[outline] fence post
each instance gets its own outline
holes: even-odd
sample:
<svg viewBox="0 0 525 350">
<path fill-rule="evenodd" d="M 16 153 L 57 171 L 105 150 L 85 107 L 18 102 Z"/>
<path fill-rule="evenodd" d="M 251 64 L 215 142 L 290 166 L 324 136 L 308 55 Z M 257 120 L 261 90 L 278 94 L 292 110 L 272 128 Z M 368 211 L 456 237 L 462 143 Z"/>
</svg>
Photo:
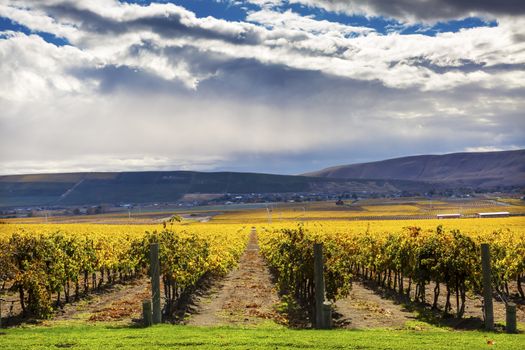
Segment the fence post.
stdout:
<svg viewBox="0 0 525 350">
<path fill-rule="evenodd" d="M 494 330 L 494 316 L 493 312 L 492 289 L 491 262 L 490 253 L 490 246 L 486 243 L 481 244 L 482 266 L 482 272 L 483 276 L 482 280 L 483 284 L 484 314 L 485 322 L 485 330 Z"/>
<path fill-rule="evenodd" d="M 323 304 L 322 321 L 321 328 L 324 329 L 331 329 L 332 327 L 332 303 L 326 300 Z"/>
<path fill-rule="evenodd" d="M 506 332 L 509 333 L 516 333 L 517 331 L 516 308 L 516 304 L 515 303 L 509 302 L 506 306 Z"/>
<path fill-rule="evenodd" d="M 151 276 L 152 298 L 152 323 L 155 324 L 161 323 L 161 317 L 160 294 L 160 274 L 159 251 L 159 247 L 158 243 L 151 243 L 150 246 L 150 270 Z"/>
<path fill-rule="evenodd" d="M 321 328 L 322 320 L 323 307 L 324 297 L 324 287 L 323 264 L 323 243 L 314 243 L 314 274 L 315 296 L 315 328 Z"/>
<path fill-rule="evenodd" d="M 324 301 L 325 288 L 323 270 L 324 270 L 323 253 L 323 243 L 314 243 L 314 273 L 315 295 L 315 328 L 321 329 L 325 329 L 330 328 L 331 322 L 331 303 L 328 303 L 326 307 Z"/>
<path fill-rule="evenodd" d="M 144 326 L 148 327 L 152 325 L 152 305 L 151 300 L 147 299 L 143 301 L 143 318 Z"/>
</svg>

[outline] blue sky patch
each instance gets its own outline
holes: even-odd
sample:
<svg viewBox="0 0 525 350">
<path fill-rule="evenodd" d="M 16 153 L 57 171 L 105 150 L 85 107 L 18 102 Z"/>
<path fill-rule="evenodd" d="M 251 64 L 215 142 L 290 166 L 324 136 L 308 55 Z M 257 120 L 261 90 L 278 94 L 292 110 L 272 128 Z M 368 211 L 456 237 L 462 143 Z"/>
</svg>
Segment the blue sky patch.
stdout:
<svg viewBox="0 0 525 350">
<path fill-rule="evenodd" d="M 439 22 L 432 26 L 428 26 L 416 25 L 405 27 L 399 32 L 402 34 L 421 34 L 425 35 L 434 36 L 439 33 L 450 32 L 457 32 L 463 29 L 466 29 L 480 27 L 493 27 L 497 26 L 497 21 L 490 21 L 486 22 L 479 18 L 473 17 L 463 19 L 459 20 L 453 20 L 445 22 Z"/>
<path fill-rule="evenodd" d="M 4 17 L 0 17 L 0 31 L 4 31 L 9 30 L 17 32 L 21 32 L 27 35 L 34 34 L 38 35 L 44 40 L 49 43 L 53 44 L 57 46 L 61 46 L 70 45 L 69 41 L 66 38 L 58 37 L 51 33 L 38 31 L 33 31 L 29 28 L 16 22 Z"/>
<path fill-rule="evenodd" d="M 271 7 L 275 11 L 283 12 L 289 10 L 302 16 L 308 16 L 318 20 L 325 20 L 352 26 L 372 28 L 378 33 L 385 34 L 396 32 L 400 34 L 419 34 L 433 36 L 443 32 L 457 32 L 463 29 L 479 27 L 492 27 L 497 26 L 497 21 L 485 21 L 479 18 L 473 17 L 436 23 L 432 25 L 417 24 L 413 25 L 406 25 L 394 19 L 380 16 L 372 17 L 367 17 L 360 15 L 351 15 L 328 11 L 320 8 L 310 7 L 295 3 L 291 4 L 286 2 L 282 5 Z M 159 1 L 143 0 L 121 0 L 121 2 L 132 3 L 146 6 L 152 3 L 171 3 L 181 6 L 194 13 L 197 17 L 201 18 L 210 16 L 229 21 L 245 21 L 248 13 L 260 10 L 260 7 L 245 1 L 219 0 L 163 0 Z M 49 33 L 34 31 L 7 18 L 0 17 L 0 31 L 5 30 L 19 31 L 28 34 L 36 34 L 40 36 L 46 41 L 58 46 L 69 45 L 68 40 Z"/>
<path fill-rule="evenodd" d="M 430 36 L 434 36 L 439 33 L 446 32 L 457 32 L 463 29 L 478 27 L 492 27 L 497 26 L 497 22 L 493 21 L 485 21 L 479 18 L 473 17 L 443 22 L 439 22 L 433 25 L 425 25 L 421 24 L 409 25 L 404 24 L 394 19 L 380 16 L 370 17 L 366 17 L 362 15 L 349 15 L 344 13 L 327 11 L 321 8 L 305 6 L 301 4 L 284 2 L 282 6 L 272 6 L 273 11 L 283 12 L 289 10 L 302 16 L 309 16 L 317 20 L 325 20 L 352 26 L 372 28 L 378 33 L 385 34 L 396 32 L 400 34 L 420 34 Z M 146 6 L 152 3 L 172 3 L 181 6 L 194 13 L 199 18 L 210 16 L 229 21 L 245 21 L 249 12 L 257 11 L 262 8 L 246 1 L 218 0 L 163 0 L 159 1 L 143 0 L 122 0 L 122 2 L 133 3 Z"/>
<path fill-rule="evenodd" d="M 196 0 L 163 0 L 159 1 L 143 0 L 128 0 L 121 2 L 133 3 L 146 6 L 152 3 L 171 3 L 183 7 L 191 12 L 195 13 L 196 17 L 201 18 L 207 17 L 209 16 L 230 21 L 245 21 L 248 11 L 254 11 L 259 9 L 258 6 L 248 3 L 241 3 L 232 1 Z"/>
<path fill-rule="evenodd" d="M 408 26 L 394 19 L 380 16 L 368 17 L 361 15 L 349 15 L 344 13 L 332 12 L 319 8 L 306 6 L 294 3 L 278 7 L 280 13 L 289 9 L 302 16 L 311 16 L 317 20 L 325 20 L 340 23 L 346 25 L 373 28 L 377 33 L 386 34 L 396 31 L 400 34 L 420 34 L 432 36 L 442 32 L 457 32 L 464 29 L 479 27 L 493 27 L 497 26 L 497 21 L 485 21 L 479 18 L 471 17 L 463 19 L 440 22 L 430 26 L 421 24 L 412 25 Z"/>
</svg>

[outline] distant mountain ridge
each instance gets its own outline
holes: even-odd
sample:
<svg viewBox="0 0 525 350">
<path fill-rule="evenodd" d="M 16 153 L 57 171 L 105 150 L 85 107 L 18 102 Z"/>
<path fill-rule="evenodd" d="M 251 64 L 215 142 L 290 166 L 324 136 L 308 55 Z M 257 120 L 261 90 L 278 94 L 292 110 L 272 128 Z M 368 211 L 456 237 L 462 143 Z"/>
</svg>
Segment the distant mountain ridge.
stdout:
<svg viewBox="0 0 525 350">
<path fill-rule="evenodd" d="M 443 155 L 429 155 L 405 157 L 375 162 L 334 167 L 299 176 L 254 173 L 174 171 L 110 172 L 11 175 L 0 176 L 0 207 L 61 206 L 130 203 L 174 203 L 191 194 L 305 193 L 310 194 L 338 194 L 345 193 L 377 194 L 384 195 L 398 193 L 423 193 L 433 190 L 447 190 L 461 187 L 478 188 L 490 188 L 518 186 L 525 186 L 525 150 L 513 151 L 478 153 L 458 153 Z"/>
<path fill-rule="evenodd" d="M 66 206 L 75 205 L 131 203 L 174 203 L 189 194 L 268 193 L 332 193 L 353 192 L 394 193 L 404 191 L 427 191 L 431 185 L 414 181 L 365 180 L 321 178 L 301 176 L 229 172 L 158 171 L 139 172 L 75 173 L 16 175 L 0 176 L 0 207 L 29 206 Z"/>
<path fill-rule="evenodd" d="M 446 184 L 450 186 L 464 186 L 482 188 L 489 188 L 501 186 L 525 186 L 525 149 L 520 150 L 489 152 L 473 152 L 455 153 L 440 155 L 422 155 L 397 158 L 373 162 L 336 166 L 304 174 L 306 176 L 331 178 L 374 179 L 419 181 L 440 184 Z"/>
</svg>

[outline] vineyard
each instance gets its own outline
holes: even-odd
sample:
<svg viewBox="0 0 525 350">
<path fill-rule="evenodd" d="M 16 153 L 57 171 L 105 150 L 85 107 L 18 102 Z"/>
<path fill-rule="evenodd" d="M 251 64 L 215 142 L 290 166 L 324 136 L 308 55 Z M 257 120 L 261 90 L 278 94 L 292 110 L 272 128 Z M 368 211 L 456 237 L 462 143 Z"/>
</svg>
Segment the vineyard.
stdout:
<svg viewBox="0 0 525 350">
<path fill-rule="evenodd" d="M 212 230 L 196 225 L 175 231 L 172 227 L 152 226 L 136 226 L 74 224 L 70 225 L 0 225 L 0 265 L 3 266 L 0 278 L 2 288 L 16 292 L 24 315 L 32 314 L 38 317 L 50 317 L 54 309 L 62 304 L 105 286 L 121 281 L 134 278 L 148 271 L 149 243 L 158 242 L 160 247 L 161 271 L 163 278 L 167 312 L 170 313 L 178 298 L 184 293 L 194 287 L 201 278 L 207 275 L 223 276 L 235 265 L 244 249 L 249 231 L 241 225 L 231 226 L 215 225 Z"/>
<path fill-rule="evenodd" d="M 323 216 L 322 220 L 292 220 L 293 215 L 305 213 L 299 209 L 288 209 L 288 220 L 266 220 L 258 210 L 217 216 L 207 223 L 177 217 L 158 223 L 126 225 L 46 223 L 24 224 L 14 220 L 0 225 L 0 296 L 3 300 L 2 318 L 15 316 L 22 320 L 37 319 L 54 319 L 70 305 L 82 305 L 83 300 L 102 298 L 109 313 L 116 306 L 132 302 L 135 313 L 124 313 L 120 318 L 104 317 L 94 313 L 85 319 L 92 323 L 118 319 L 126 324 L 141 322 L 139 311 L 143 300 L 151 295 L 149 276 L 151 243 L 159 243 L 159 252 L 163 322 L 172 322 L 201 327 L 212 325 L 245 326 L 266 325 L 303 328 L 315 325 L 316 292 L 314 270 L 314 244 L 323 243 L 325 298 L 332 302 L 336 328 L 424 328 L 449 320 L 478 319 L 483 315 L 481 243 L 488 243 L 491 249 L 492 283 L 500 330 L 504 330 L 505 304 L 511 302 L 518 304 L 518 329 L 522 331 L 525 320 L 525 222 L 521 216 L 502 218 L 446 220 L 429 219 L 411 220 L 341 220 L 339 207 L 333 211 L 317 209 L 316 216 Z M 391 206 L 391 212 L 387 205 L 374 208 L 389 214 L 412 210 L 408 205 Z M 415 307 L 416 313 L 394 311 L 402 307 L 391 300 Z M 426 318 L 415 326 L 410 324 L 426 313 L 434 315 L 436 322 Z M 118 222 L 126 222 L 125 218 L 114 215 Z M 362 322 L 358 317 L 379 320 Z M 14 314 L 6 308 L 16 304 Z M 126 291 L 137 293 L 125 299 Z M 111 302 L 112 298 L 121 298 L 122 302 Z M 244 224 L 251 217 L 255 223 Z M 480 323 L 475 323 L 474 329 L 480 329 Z M 146 221 L 146 216 L 142 216 L 137 220 Z"/>
<path fill-rule="evenodd" d="M 520 298 L 525 301 L 523 281 L 525 276 L 525 233 L 522 227 L 523 219 L 507 220 L 508 227 L 501 227 L 502 220 L 483 221 L 465 220 L 452 224 L 452 228 L 447 229 L 440 225 L 428 228 L 437 221 L 417 222 L 418 226 L 413 222 L 377 222 L 360 225 L 344 225 L 340 223 L 311 223 L 297 226 L 285 225 L 278 227 L 261 227 L 261 241 L 262 251 L 270 265 L 277 273 L 280 290 L 285 294 L 291 295 L 311 311 L 314 301 L 313 243 L 323 243 L 325 251 L 325 278 L 327 298 L 333 300 L 346 297 L 351 289 L 352 281 L 357 278 L 375 282 L 379 286 L 389 289 L 423 303 L 429 302 L 432 309 L 438 309 L 438 299 L 441 293 L 446 295 L 443 313 L 450 314 L 455 304 L 455 317 L 461 318 L 464 314 L 467 295 L 481 295 L 481 243 L 489 243 L 492 249 L 493 283 L 499 296 L 506 301 L 512 297 L 510 285 L 516 288 Z M 431 285 L 433 292 L 432 300 L 426 300 L 426 291 Z M 451 299 L 454 295 L 455 303 Z"/>
</svg>

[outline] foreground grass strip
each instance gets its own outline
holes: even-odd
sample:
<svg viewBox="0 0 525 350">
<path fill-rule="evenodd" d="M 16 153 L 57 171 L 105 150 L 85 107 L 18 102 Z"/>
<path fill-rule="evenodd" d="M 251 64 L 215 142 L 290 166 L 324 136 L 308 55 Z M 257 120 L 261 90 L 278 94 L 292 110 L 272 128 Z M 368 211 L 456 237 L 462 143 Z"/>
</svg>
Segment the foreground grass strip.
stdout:
<svg viewBox="0 0 525 350">
<path fill-rule="evenodd" d="M 113 325 L 89 325 L 74 324 L 46 327 L 25 327 L 3 330 L 0 336 L 0 349 L 102 349 L 106 350 L 131 348 L 138 349 L 158 349 L 162 348 L 185 349 L 347 349 L 504 349 L 525 349 L 525 334 L 512 335 L 487 333 L 476 331 L 449 331 L 437 329 L 421 331 L 401 330 L 365 330 L 361 331 L 341 330 L 322 331 L 316 330 L 291 330 L 282 328 L 258 328 L 254 329 L 160 325 L 148 328 L 135 328 Z"/>
</svg>

